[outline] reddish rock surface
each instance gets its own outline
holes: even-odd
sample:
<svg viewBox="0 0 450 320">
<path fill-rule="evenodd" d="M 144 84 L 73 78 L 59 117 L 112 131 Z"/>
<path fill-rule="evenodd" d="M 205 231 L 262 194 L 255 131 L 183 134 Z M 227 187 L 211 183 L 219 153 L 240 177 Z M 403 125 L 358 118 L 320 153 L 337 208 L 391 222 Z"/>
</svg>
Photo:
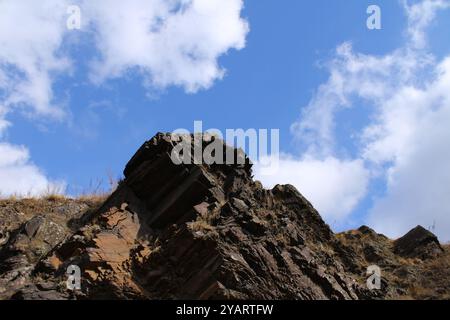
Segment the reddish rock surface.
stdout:
<svg viewBox="0 0 450 320">
<path fill-rule="evenodd" d="M 67 216 L 41 215 L 7 224 L 10 218 L 3 212 L 0 248 L 0 298 L 33 299 L 287 299 L 366 299 L 395 297 L 396 291 L 386 289 L 390 284 L 385 280 L 384 289 L 376 293 L 367 289 L 361 274 L 366 264 L 384 261 L 396 256 L 393 244 L 386 255 L 386 246 L 391 244 L 390 240 L 377 235 L 369 229 L 336 236 L 308 201 L 292 186 L 277 186 L 271 190 L 264 189 L 260 183 L 252 179 L 251 165 L 248 159 L 241 165 L 175 165 L 170 158 L 170 152 L 180 141 L 181 137 L 159 134 L 142 146 L 126 166 L 124 179 L 113 194 L 97 210 L 79 209 Z M 82 271 L 82 290 L 73 292 L 66 289 L 67 267 L 71 265 L 78 265 Z M 369 234 L 374 240 L 372 245 L 354 242 L 354 238 L 364 238 L 358 234 Z M 215 140 L 203 141 L 203 149 Z M 243 156 L 238 150 L 232 150 L 236 157 Z"/>
</svg>

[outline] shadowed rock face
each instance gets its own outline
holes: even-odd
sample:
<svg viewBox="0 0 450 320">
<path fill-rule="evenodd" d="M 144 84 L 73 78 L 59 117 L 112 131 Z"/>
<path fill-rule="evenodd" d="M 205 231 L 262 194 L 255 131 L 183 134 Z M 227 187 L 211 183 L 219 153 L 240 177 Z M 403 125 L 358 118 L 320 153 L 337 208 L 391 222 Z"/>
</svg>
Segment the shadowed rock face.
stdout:
<svg viewBox="0 0 450 320">
<path fill-rule="evenodd" d="M 440 244 L 437 237 L 434 234 L 420 226 L 419 226 L 409 231 L 406 235 L 395 241 L 395 252 L 400 255 L 406 257 L 415 258 L 419 258 L 423 260 L 436 257 L 443 253 L 443 249 Z"/>
<path fill-rule="evenodd" d="M 241 165 L 175 165 L 170 158 L 171 150 L 181 142 L 180 137 L 163 134 L 159 134 L 142 146 L 126 166 L 124 179 L 117 189 L 98 210 L 69 215 L 71 229 L 51 216 L 39 215 L 14 227 L 3 228 L 2 234 L 9 235 L 0 248 L 0 298 L 35 299 L 254 299 L 339 299 L 382 298 L 387 292 L 370 292 L 358 274 L 362 267 L 359 251 L 345 245 L 333 233 L 310 203 L 292 186 L 277 186 L 271 190 L 264 189 L 260 183 L 253 181 L 250 161 L 245 158 Z M 66 268 L 71 265 L 78 265 L 82 271 L 82 290 L 75 292 L 66 291 Z M 375 246 L 361 250 L 371 261 L 386 259 L 382 248 Z M 31 239 L 37 237 L 51 237 L 39 242 L 40 254 L 29 257 L 26 252 L 33 251 L 33 244 L 20 239 Z M 9 285 L 8 279 L 17 278 L 16 270 L 20 273 L 19 281 Z M 208 138 L 203 144 L 202 149 L 215 141 Z M 236 158 L 243 156 L 238 150 L 231 150 Z M 365 234 L 375 233 L 368 228 L 360 231 Z"/>
<path fill-rule="evenodd" d="M 397 240 L 392 240 L 365 226 L 358 229 L 335 235 L 341 243 L 338 249 L 342 252 L 341 257 L 345 258 L 348 269 L 360 283 L 367 278 L 366 270 L 368 265 L 376 265 L 380 267 L 382 274 L 382 290 L 371 292 L 370 300 L 375 294 L 378 298 L 389 299 L 450 299 L 450 246 L 441 246 L 433 234 L 421 227 L 414 228 L 403 237 Z"/>
<path fill-rule="evenodd" d="M 84 213 L 94 208 L 96 204 L 88 202 L 62 199 L 50 200 L 41 199 L 15 200 L 6 200 L 0 201 L 0 299 L 7 299 L 14 295 L 23 288 L 28 293 L 27 298 L 34 299 L 49 299 L 64 298 L 65 294 L 56 291 L 57 282 L 45 284 L 41 287 L 42 291 L 36 288 L 34 274 L 36 264 L 59 244 L 74 233 L 68 222 L 72 219 L 81 217 Z"/>
<path fill-rule="evenodd" d="M 91 298 L 211 299 L 215 298 L 290 299 L 357 299 L 356 284 L 345 274 L 343 265 L 333 257 L 334 235 L 311 205 L 292 186 L 279 186 L 269 191 L 262 188 L 261 184 L 253 181 L 248 159 L 241 165 L 175 165 L 170 158 L 170 151 L 179 141 L 168 135 L 160 134 L 143 146 L 126 167 L 124 180 L 117 190 L 96 214 L 86 219 L 84 226 L 72 237 L 63 243 L 38 265 L 37 271 L 48 270 L 56 275 L 62 274 L 69 264 L 78 264 L 84 272 L 84 297 Z"/>
</svg>

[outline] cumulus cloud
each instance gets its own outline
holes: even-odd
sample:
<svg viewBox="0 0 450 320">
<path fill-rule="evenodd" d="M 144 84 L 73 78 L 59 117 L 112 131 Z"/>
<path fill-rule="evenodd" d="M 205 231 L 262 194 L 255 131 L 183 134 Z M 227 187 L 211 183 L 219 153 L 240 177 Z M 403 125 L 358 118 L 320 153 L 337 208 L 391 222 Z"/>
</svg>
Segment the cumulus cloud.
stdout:
<svg viewBox="0 0 450 320">
<path fill-rule="evenodd" d="M 28 150 L 22 146 L 16 146 L 6 143 L 0 143 L 0 196 L 18 195 L 21 196 L 34 196 L 44 194 L 48 192 L 59 191 L 64 191 L 64 183 L 57 183 L 49 181 L 41 170 L 31 162 Z"/>
<path fill-rule="evenodd" d="M 60 120 L 63 115 L 62 108 L 55 103 L 52 86 L 54 77 L 58 74 L 68 72 L 71 67 L 70 59 L 58 53 L 64 36 L 65 14 L 67 6 L 66 1 L 41 1 L 23 0 L 21 1 L 0 1 L 0 139 L 4 140 L 5 131 L 11 124 L 6 118 L 8 114 L 18 109 L 34 116 L 44 116 Z M 0 196 L 15 195 L 37 195 L 53 189 L 53 185 L 41 171 L 38 167 L 31 162 L 28 150 L 22 146 L 16 146 L 0 140 Z"/>
<path fill-rule="evenodd" d="M 434 67 L 435 75 L 433 79 L 422 88 L 416 88 L 406 87 L 390 98 L 382 107 L 379 120 L 369 128 L 371 138 L 365 148 L 363 156 L 377 162 L 392 162 L 386 173 L 387 193 L 385 197 L 377 200 L 370 213 L 369 223 L 388 234 L 398 235 L 414 225 L 420 224 L 426 227 L 436 224 L 436 233 L 444 240 L 450 240 L 450 198 L 448 194 L 448 187 L 450 183 L 450 126 L 450 56 Z"/>
<path fill-rule="evenodd" d="M 323 160 L 335 156 L 338 161 L 354 161 L 362 167 L 361 171 L 370 170 L 370 178 L 384 181 L 386 188 L 385 195 L 375 200 L 366 220 L 381 232 L 393 237 L 399 236 L 418 224 L 428 227 L 436 222 L 436 233 L 444 240 L 450 240 L 450 200 L 447 189 L 450 184 L 450 151 L 448 147 L 450 140 L 450 56 L 439 62 L 427 49 L 427 28 L 440 10 L 450 7 L 450 0 L 424 0 L 413 4 L 403 1 L 408 20 L 406 44 L 391 53 L 380 56 L 376 56 L 354 52 L 351 43 L 344 43 L 337 48 L 335 57 L 327 64 L 330 75 L 327 81 L 319 87 L 314 97 L 302 111 L 300 119 L 292 125 L 292 132 L 306 143 L 305 154 Z M 338 153 L 343 147 L 334 140 L 340 127 L 336 117 L 344 110 L 362 105 L 369 108 L 367 118 L 368 124 L 358 133 L 359 145 L 355 159 L 339 160 Z M 364 194 L 367 187 L 364 183 L 358 184 L 358 175 L 347 174 L 346 183 L 357 187 L 349 189 L 356 195 Z M 304 171 L 312 173 L 317 171 L 317 164 L 307 166 L 300 160 L 295 164 Z M 324 200 L 311 194 L 317 207 L 323 206 Z M 354 206 L 349 206 L 339 216 L 346 217 Z M 309 187 L 298 182 L 300 189 Z M 326 218 L 331 209 L 324 209 Z M 339 195 L 337 186 L 333 193 Z M 317 178 L 325 179 L 320 173 Z M 341 194 L 337 201 L 345 197 Z M 362 199 L 362 196 L 351 199 Z"/>
<path fill-rule="evenodd" d="M 263 181 L 265 186 L 271 188 L 278 184 L 290 184 L 296 186 L 309 201 L 314 204 L 317 210 L 322 213 L 327 220 L 331 221 L 342 222 L 365 195 L 369 179 L 369 172 L 364 167 L 363 161 L 359 160 L 343 160 L 331 157 L 320 160 L 308 157 L 301 159 L 297 159 L 290 155 L 280 155 L 279 164 L 280 170 L 270 175 L 265 175 L 261 163 L 265 162 L 265 159 L 255 163 L 254 171 L 256 176 Z"/>
<path fill-rule="evenodd" d="M 57 0 L 2 0 L 0 6 L 0 139 L 11 124 L 7 118 L 9 113 L 19 110 L 36 118 L 45 117 L 64 119 L 64 107 L 59 103 L 55 85 L 58 76 L 71 74 L 81 62 L 72 56 L 66 40 L 79 32 L 87 37 L 92 37 L 95 43 L 94 54 L 88 61 L 92 81 L 99 85 L 110 79 L 128 76 L 131 71 L 141 75 L 146 90 L 163 89 L 169 86 L 178 86 L 191 93 L 212 86 L 214 81 L 223 77 L 225 70 L 218 62 L 219 57 L 233 49 L 243 49 L 249 25 L 241 16 L 243 0 L 132 0 L 128 1 L 110 0 L 79 1 Z M 5 179 L 0 186 L 0 192 L 11 192 L 17 184 L 17 191 L 28 191 L 22 185 L 27 173 L 33 172 L 28 180 L 30 189 L 41 189 L 45 179 L 36 167 L 29 165 L 27 152 L 25 160 L 8 162 L 2 169 L 2 175 L 16 177 L 22 171 L 24 179 Z M 81 13 L 81 31 L 75 31 L 67 29 L 67 20 L 70 16 L 69 7 L 73 4 L 79 5 Z M 9 152 L 25 149 L 7 144 Z M 0 161 L 7 154 L 0 153 Z"/>
<path fill-rule="evenodd" d="M 129 1 L 111 0 L 84 1 L 80 0 L 79 3 L 83 25 L 81 31 L 94 36 L 98 59 L 91 58 L 91 78 L 98 83 L 114 78 L 125 76 L 129 71 L 136 71 L 142 74 L 148 87 L 154 86 L 161 88 L 173 85 L 179 86 L 190 92 L 210 87 L 216 79 L 220 79 L 226 70 L 218 64 L 219 57 L 232 49 L 242 49 L 245 45 L 245 40 L 248 30 L 248 23 L 240 16 L 243 5 L 242 0 L 152 0 L 133 0 Z M 62 116 L 61 108 L 55 105 L 53 87 L 55 78 L 58 74 L 70 72 L 76 63 L 83 61 L 72 61 L 69 50 L 63 50 L 64 39 L 72 32 L 67 27 L 69 1 L 49 0 L 38 1 L 26 0 L 17 1 L 6 0 L 0 2 L 0 42 L 2 49 L 0 53 L 0 105 L 5 114 L 15 107 L 27 107 L 40 114 Z"/>
<path fill-rule="evenodd" d="M 137 70 L 143 75 L 148 85 L 153 87 L 164 88 L 171 85 L 179 86 L 190 92 L 210 87 L 216 79 L 222 78 L 225 71 L 218 63 L 218 58 L 232 49 L 242 49 L 245 45 L 245 40 L 248 29 L 248 23 L 241 17 L 243 0 L 156 0 L 152 1 L 138 0 L 126 1 L 113 0 L 109 1 L 87 1 L 82 5 L 96 31 L 96 42 L 101 58 L 92 64 L 93 69 L 92 76 L 97 83 L 106 79 L 120 77 L 132 70 Z"/>
<path fill-rule="evenodd" d="M 0 4 L 0 67 L 0 109 L 4 110 L 0 114 L 3 118 L 6 113 L 17 107 L 27 107 L 39 114 L 55 116 L 61 116 L 61 111 L 53 102 L 52 80 L 55 73 L 67 71 L 70 67 L 70 62 L 67 57 L 61 56 L 57 52 L 60 47 L 64 34 L 65 18 L 64 14 L 68 4 L 64 1 L 46 0 L 37 2 L 32 0 L 12 1 L 0 1 Z"/>
</svg>

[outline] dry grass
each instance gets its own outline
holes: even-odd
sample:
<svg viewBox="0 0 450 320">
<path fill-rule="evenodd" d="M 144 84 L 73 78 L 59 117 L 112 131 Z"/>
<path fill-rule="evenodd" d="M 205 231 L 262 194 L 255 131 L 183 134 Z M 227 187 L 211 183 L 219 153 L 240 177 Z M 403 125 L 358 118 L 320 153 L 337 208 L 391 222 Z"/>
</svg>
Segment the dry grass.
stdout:
<svg viewBox="0 0 450 320">
<path fill-rule="evenodd" d="M 110 193 L 103 193 L 101 194 L 86 194 L 76 197 L 75 199 L 80 201 L 87 202 L 105 202 L 110 195 Z"/>
<path fill-rule="evenodd" d="M 9 195 L 3 195 L 0 191 L 0 201 L 13 201 L 11 202 L 27 200 L 44 200 L 52 202 L 55 202 L 67 200 L 78 200 L 93 203 L 104 202 L 117 188 L 121 180 L 120 178 L 114 178 L 109 172 L 106 185 L 109 187 L 104 188 L 105 182 L 101 179 L 91 180 L 87 188 L 76 193 L 76 195 L 68 195 L 66 191 L 67 190 L 66 186 L 59 184 L 49 184 L 44 192 L 37 194 L 31 191 L 21 194 L 16 193 Z"/>
<path fill-rule="evenodd" d="M 35 201 L 61 202 L 68 200 L 74 200 L 78 201 L 94 203 L 103 202 L 107 200 L 111 193 L 109 192 L 103 192 L 101 193 L 92 194 L 84 193 L 74 197 L 61 194 L 45 194 L 37 196 L 21 195 L 12 195 L 5 197 L 0 197 L 0 201 L 5 202 Z"/>
<path fill-rule="evenodd" d="M 192 222 L 188 223 L 189 228 L 193 231 L 195 232 L 199 231 L 208 232 L 213 231 L 215 228 L 203 220 L 199 220 Z"/>
<path fill-rule="evenodd" d="M 378 248 L 381 259 L 377 263 L 383 269 L 383 276 L 389 284 L 389 299 L 450 299 L 450 245 L 443 245 L 445 252 L 438 257 L 433 259 L 423 260 L 416 258 L 408 258 L 397 255 L 393 252 L 393 240 L 377 236 L 371 236 L 354 230 L 335 235 L 341 244 L 352 250 L 356 255 L 355 261 L 360 269 L 364 270 L 371 262 L 367 260 L 363 249 L 365 245 L 370 245 Z"/>
<path fill-rule="evenodd" d="M 413 299 L 439 299 L 450 300 L 450 248 L 447 244 L 443 246 L 445 251 L 442 255 L 434 259 L 422 262 L 418 261 L 405 261 L 404 264 L 417 268 L 416 278 L 412 281 L 408 281 L 412 284 L 408 288 L 408 293 L 407 297 Z"/>
<path fill-rule="evenodd" d="M 407 295 L 413 299 L 419 300 L 428 299 L 426 298 L 431 297 L 436 294 L 435 293 L 433 289 L 423 287 L 415 285 L 412 285 L 409 289 L 409 295 Z"/>
</svg>

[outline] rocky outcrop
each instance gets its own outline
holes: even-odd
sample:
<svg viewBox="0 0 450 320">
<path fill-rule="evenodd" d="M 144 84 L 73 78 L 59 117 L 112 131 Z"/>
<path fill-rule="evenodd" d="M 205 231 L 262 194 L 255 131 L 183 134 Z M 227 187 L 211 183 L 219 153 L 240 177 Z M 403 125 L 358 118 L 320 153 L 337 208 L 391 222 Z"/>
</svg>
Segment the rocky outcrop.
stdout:
<svg viewBox="0 0 450 320">
<path fill-rule="evenodd" d="M 77 264 L 84 272 L 84 287 L 78 298 L 221 299 L 358 299 L 357 290 L 362 290 L 344 271 L 344 266 L 335 256 L 334 248 L 336 240 L 332 232 L 309 202 L 293 186 L 278 186 L 271 190 L 265 190 L 259 183 L 252 180 L 251 165 L 247 158 L 242 165 L 175 165 L 169 156 L 172 148 L 182 140 L 178 137 L 159 134 L 140 149 L 126 167 L 124 180 L 116 191 L 95 215 L 82 218 L 87 221 L 82 228 L 45 258 L 36 268 L 37 273 L 52 274 L 52 278 L 63 274 L 68 265 Z M 205 147 L 213 141 L 204 141 Z"/>
<path fill-rule="evenodd" d="M 32 299 L 361 299 L 385 298 L 395 294 L 386 278 L 382 290 L 377 293 L 366 288 L 364 274 L 368 265 L 377 263 L 384 267 L 397 264 L 393 241 L 366 227 L 336 236 L 309 202 L 292 186 L 277 186 L 271 190 L 264 189 L 260 183 L 253 180 L 250 162 L 241 151 L 223 147 L 224 157 L 231 154 L 241 164 L 176 164 L 171 157 L 171 151 L 182 143 L 182 136 L 159 134 L 141 147 L 125 168 L 125 177 L 113 194 L 96 211 L 81 207 L 75 214 L 71 209 L 60 215 L 40 213 L 15 222 L 0 210 L 0 214 L 14 225 L 1 225 L 0 250 L 0 298 Z M 82 288 L 77 291 L 69 291 L 66 286 L 68 266 L 78 266 L 81 270 Z M 193 139 L 191 147 L 201 144 L 201 150 L 222 142 L 204 135 L 200 141 Z M 186 155 L 196 163 L 195 151 Z"/>
<path fill-rule="evenodd" d="M 359 283 L 367 279 L 366 271 L 368 266 L 375 265 L 380 268 L 382 277 L 381 290 L 372 291 L 369 299 L 377 298 L 388 299 L 450 299 L 450 248 L 440 245 L 435 235 L 421 227 L 416 227 L 398 240 L 392 240 L 364 226 L 356 230 L 341 233 L 336 235 L 340 242 L 338 249 L 350 268 L 347 269 Z"/>
<path fill-rule="evenodd" d="M 96 206 L 92 203 L 58 198 L 59 199 L 25 200 L 16 201 L 12 200 L 4 201 L 0 204 L 0 299 L 9 298 L 23 288 L 35 287 L 33 275 L 36 264 L 59 244 L 71 235 L 73 231 L 70 227 L 71 219 L 79 218 L 85 212 Z M 43 293 L 36 296 L 42 298 L 47 296 Z M 45 284 L 40 288 L 46 288 Z"/>
<path fill-rule="evenodd" d="M 419 258 L 423 260 L 434 258 L 438 256 L 443 253 L 443 249 L 440 244 L 437 237 L 434 234 L 420 226 L 413 229 L 404 236 L 394 242 L 394 249 L 396 253 L 404 257 Z"/>
</svg>

